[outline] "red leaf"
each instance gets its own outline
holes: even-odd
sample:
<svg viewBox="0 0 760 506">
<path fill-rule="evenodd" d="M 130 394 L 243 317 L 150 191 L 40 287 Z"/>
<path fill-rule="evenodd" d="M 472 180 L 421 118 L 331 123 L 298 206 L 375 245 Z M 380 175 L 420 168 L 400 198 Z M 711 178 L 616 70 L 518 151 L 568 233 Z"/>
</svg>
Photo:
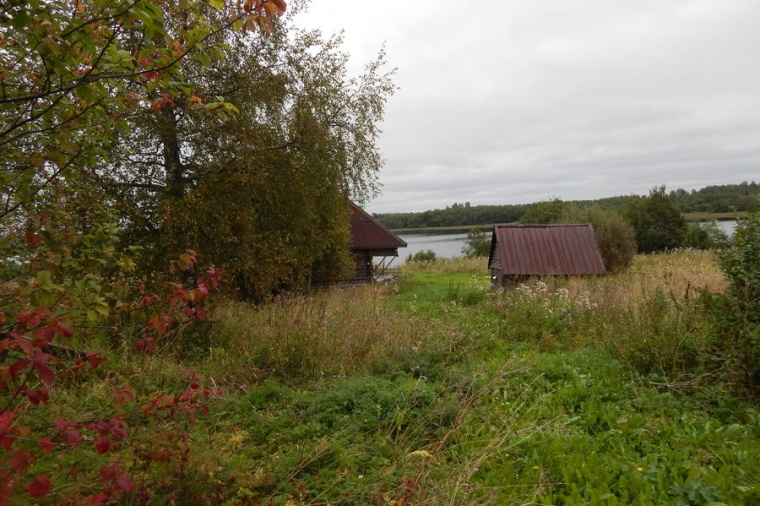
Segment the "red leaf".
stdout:
<svg viewBox="0 0 760 506">
<path fill-rule="evenodd" d="M 220 274 L 218 270 L 212 267 L 206 273 L 210 283 L 212 287 L 216 287 L 218 285 L 219 279 Z"/>
<path fill-rule="evenodd" d="M 49 360 L 53 358 L 53 356 L 49 354 L 39 351 L 33 356 L 33 361 L 36 367 L 37 366 L 44 365 Z"/>
<path fill-rule="evenodd" d="M 88 504 L 95 506 L 100 505 L 107 504 L 109 496 L 105 492 L 101 492 L 88 498 Z"/>
<path fill-rule="evenodd" d="M 127 431 L 121 428 L 117 427 L 112 427 L 109 432 L 113 436 L 118 440 L 122 440 L 127 437 L 128 433 Z"/>
<path fill-rule="evenodd" d="M 19 321 L 25 329 L 35 328 L 35 327 L 39 326 L 42 320 L 51 318 L 51 314 L 49 309 L 43 307 L 35 308 L 34 309 L 28 308 L 21 311 L 18 316 Z"/>
<path fill-rule="evenodd" d="M 47 384 L 51 384 L 55 382 L 56 376 L 52 369 L 44 365 L 35 365 L 37 370 L 40 378 L 43 382 Z"/>
<path fill-rule="evenodd" d="M 136 351 L 143 351 L 151 355 L 155 353 L 155 342 L 153 338 L 147 338 L 140 340 L 135 343 L 135 347 Z"/>
<path fill-rule="evenodd" d="M 46 387 L 42 387 L 34 390 L 29 390 L 26 394 L 32 404 L 36 405 L 47 402 L 49 399 L 49 395 L 48 391 Z"/>
<path fill-rule="evenodd" d="M 39 237 L 31 227 L 30 227 L 26 229 L 25 233 L 25 237 L 28 245 L 35 245 L 40 243 L 41 241 L 40 237 Z"/>
<path fill-rule="evenodd" d="M 7 461 L 9 468 L 13 469 L 17 473 L 21 474 L 26 471 L 30 464 L 35 460 L 33 455 L 26 451 L 25 450 L 17 449 L 8 457 Z"/>
<path fill-rule="evenodd" d="M 116 461 L 111 464 L 100 469 L 101 482 L 113 481 L 116 477 L 122 465 L 121 461 Z"/>
<path fill-rule="evenodd" d="M 39 338 L 45 339 L 45 344 L 54 338 L 54 330 L 49 327 L 43 327 L 35 330 L 34 334 Z"/>
<path fill-rule="evenodd" d="M 10 333 L 21 350 L 25 353 L 29 355 L 35 355 L 36 349 L 33 343 L 18 333 Z"/>
<path fill-rule="evenodd" d="M 95 447 L 99 454 L 103 454 L 108 452 L 111 444 L 109 440 L 104 436 L 99 436 L 95 443 Z"/>
<path fill-rule="evenodd" d="M 87 353 L 86 357 L 89 362 L 91 367 L 93 368 L 97 368 L 100 363 L 104 358 L 104 356 L 99 352 L 93 352 L 91 353 Z"/>
<path fill-rule="evenodd" d="M 6 452 L 10 452 L 13 444 L 16 440 L 12 437 L 8 437 L 4 432 L 0 431 L 0 445 Z"/>
<path fill-rule="evenodd" d="M 40 438 L 38 441 L 38 445 L 43 452 L 47 454 L 51 453 L 54 450 L 55 446 L 52 442 L 52 438 L 47 437 L 45 438 Z"/>
<path fill-rule="evenodd" d="M 15 377 L 19 375 L 21 371 L 33 362 L 29 359 L 24 359 L 16 362 L 11 365 L 8 369 L 11 377 L 15 379 Z"/>
<path fill-rule="evenodd" d="M 58 320 L 56 325 L 58 333 L 64 338 L 72 337 L 73 332 L 69 325 L 64 321 Z"/>
<path fill-rule="evenodd" d="M 126 388 L 125 387 L 122 391 L 118 392 L 113 392 L 112 394 L 116 399 L 117 405 L 122 406 L 128 399 L 130 402 L 134 402 L 135 398 L 131 391 Z"/>
<path fill-rule="evenodd" d="M 98 431 L 98 433 L 102 436 L 108 433 L 109 428 L 110 430 L 110 425 L 104 420 L 100 420 L 92 428 L 88 427 L 92 430 L 93 430 L 93 428 Z"/>
<path fill-rule="evenodd" d="M 68 429 L 65 433 L 64 440 L 66 444 L 73 445 L 79 444 L 82 442 L 82 438 L 80 434 L 77 430 L 73 429 Z"/>
<path fill-rule="evenodd" d="M 132 482 L 128 475 L 121 474 L 116 477 L 115 482 L 115 491 L 122 491 L 127 492 L 132 491 L 133 487 Z"/>
<path fill-rule="evenodd" d="M 35 479 L 33 483 L 29 485 L 28 492 L 31 497 L 35 499 L 43 498 L 48 495 L 51 483 L 50 477 L 43 475 L 38 475 Z"/>
<path fill-rule="evenodd" d="M 70 427 L 76 426 L 76 423 L 62 418 L 56 418 L 53 423 L 54 428 L 60 432 L 63 432 Z"/>
</svg>

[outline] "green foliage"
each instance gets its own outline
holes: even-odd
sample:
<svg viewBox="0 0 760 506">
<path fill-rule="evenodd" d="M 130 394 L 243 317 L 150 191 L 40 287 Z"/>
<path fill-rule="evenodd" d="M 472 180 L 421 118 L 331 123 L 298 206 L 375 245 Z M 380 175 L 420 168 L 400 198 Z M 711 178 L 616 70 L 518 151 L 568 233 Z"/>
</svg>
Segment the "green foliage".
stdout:
<svg viewBox="0 0 760 506">
<path fill-rule="evenodd" d="M 753 214 L 744 219 L 739 219 L 733 237 L 727 248 L 723 250 L 719 256 L 721 267 L 729 279 L 732 295 L 745 311 L 748 317 L 757 321 L 760 316 L 760 214 Z"/>
<path fill-rule="evenodd" d="M 525 211 L 526 205 L 475 205 L 454 203 L 452 206 L 448 206 L 444 209 L 437 209 L 416 213 L 412 212 L 406 213 L 377 213 L 373 215 L 386 226 L 393 229 L 456 226 L 466 227 L 476 225 L 516 222 Z"/>
<path fill-rule="evenodd" d="M 465 244 L 461 250 L 462 254 L 468 257 L 486 257 L 490 254 L 491 239 L 490 235 L 480 228 L 473 228 L 468 233 L 467 237 L 464 242 Z"/>
<path fill-rule="evenodd" d="M 527 212 L 538 213 L 541 207 L 551 207 L 552 201 L 529 205 L 486 205 L 454 204 L 443 209 L 437 209 L 420 212 L 394 213 L 376 213 L 374 216 L 387 226 L 394 229 L 448 227 L 466 227 L 491 224 L 520 222 L 525 223 L 543 223 L 535 220 L 541 218 L 521 218 Z M 744 182 L 739 184 L 710 186 L 697 190 L 688 191 L 681 189 L 669 192 L 668 196 L 683 213 L 721 213 L 754 211 L 758 210 L 758 184 Z M 641 196 L 617 196 L 597 199 L 592 201 L 568 201 L 568 203 L 583 208 L 595 205 L 609 211 L 624 212 L 631 202 L 641 200 Z"/>
<path fill-rule="evenodd" d="M 642 253 L 649 253 L 674 249 L 682 247 L 686 238 L 686 222 L 678 208 L 667 194 L 664 185 L 660 187 L 652 189 L 648 197 L 640 200 L 631 201 L 626 212 L 626 216 L 634 228 L 638 251 Z"/>
<path fill-rule="evenodd" d="M 559 219 L 564 223 L 591 223 L 605 267 L 608 272 L 622 272 L 631 266 L 636 250 L 636 245 L 633 228 L 621 214 L 613 210 L 606 210 L 597 205 L 582 207 L 568 205 L 562 212 Z"/>
<path fill-rule="evenodd" d="M 520 218 L 520 223 L 527 224 L 541 224 L 562 223 L 562 215 L 567 205 L 560 198 L 555 198 L 551 200 L 539 202 L 531 205 L 527 210 Z"/>
<path fill-rule="evenodd" d="M 682 189 L 669 192 L 669 196 L 673 201 L 685 213 L 723 213 L 740 211 L 749 212 L 758 212 L 760 189 L 755 181 L 749 183 L 745 181 L 739 184 L 721 185 L 713 185 L 689 192 Z"/>
<path fill-rule="evenodd" d="M 760 390 L 760 215 L 752 214 L 745 219 L 739 220 L 732 239 L 727 247 L 719 253 L 720 265 L 729 282 L 729 292 L 724 295 L 716 295 L 708 298 L 709 308 L 714 316 L 720 356 L 737 374 L 739 383 L 756 392 Z"/>
<path fill-rule="evenodd" d="M 125 385 L 102 385 L 106 392 L 96 410 L 69 403 L 65 392 L 105 359 L 96 348 L 109 342 L 95 338 L 98 328 L 110 328 L 113 345 L 153 352 L 159 340 L 187 328 L 189 320 L 202 319 L 206 311 L 202 303 L 211 286 L 199 277 L 193 286 L 167 285 L 169 275 L 160 279 L 161 295 L 147 294 L 132 273 L 140 248 L 119 239 L 127 217 L 117 211 L 109 185 L 114 175 L 110 159 L 118 140 L 130 135 L 143 116 L 172 108 L 180 98 L 192 98 L 196 82 L 185 72 L 189 66 L 202 67 L 219 56 L 217 48 L 235 19 L 257 18 L 269 25 L 271 15 L 282 11 L 238 12 L 219 3 L 189 1 L 159 6 L 147 1 L 37 1 L 4 3 L 0 19 L 0 63 L 3 94 L 0 98 L 0 144 L 3 148 L 0 164 L 0 357 L 0 389 L 4 401 L 0 407 L 0 504 L 28 499 L 45 501 L 50 493 L 62 494 L 57 502 L 66 503 L 120 501 L 128 502 L 154 485 L 136 485 L 129 475 L 136 464 L 123 453 L 111 459 L 129 433 L 126 417 L 167 411 L 194 412 L 200 408 L 197 382 L 175 397 L 156 387 L 151 402 L 121 409 L 124 402 L 136 400 Z M 194 102 L 217 117 L 228 117 L 235 109 L 214 98 L 205 105 Z M 176 269 L 192 271 L 196 259 L 190 252 Z M 120 317 L 141 320 L 135 330 L 116 323 Z M 180 18 L 182 22 L 170 27 L 169 20 Z"/>
<path fill-rule="evenodd" d="M 437 259 L 435 252 L 432 250 L 423 250 L 407 256 L 406 261 L 408 263 L 416 262 L 417 263 L 436 263 Z"/>
<path fill-rule="evenodd" d="M 287 22 L 279 22 L 267 36 L 259 36 L 253 45 L 244 34 L 229 34 L 223 60 L 202 68 L 188 65 L 186 71 L 197 76 L 195 95 L 202 103 L 221 95 L 237 109 L 234 125 L 206 111 L 188 97 L 177 97 L 174 106 L 146 116 L 129 138 L 125 138 L 111 154 L 112 165 L 103 169 L 103 180 L 113 179 L 111 188 L 125 216 L 125 239 L 147 245 L 156 255 L 139 268 L 152 271 L 180 247 L 190 248 L 225 272 L 224 286 L 239 297 L 260 301 L 282 291 L 303 289 L 311 280 L 325 282 L 345 278 L 354 268 L 348 249 L 350 242 L 348 198 L 363 200 L 375 193 L 377 172 L 382 164 L 376 141 L 385 101 L 394 91 L 382 52 L 360 77 L 347 77 L 348 55 L 341 51 L 339 37 L 325 40 L 316 32 L 296 33 Z M 145 146 L 163 145 L 163 149 L 149 153 Z"/>
</svg>

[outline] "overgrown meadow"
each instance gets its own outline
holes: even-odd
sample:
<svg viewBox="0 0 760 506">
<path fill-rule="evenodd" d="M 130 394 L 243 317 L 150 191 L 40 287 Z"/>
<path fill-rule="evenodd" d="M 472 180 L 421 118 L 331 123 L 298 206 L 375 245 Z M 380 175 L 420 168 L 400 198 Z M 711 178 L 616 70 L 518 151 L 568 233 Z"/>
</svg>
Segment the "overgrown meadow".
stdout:
<svg viewBox="0 0 760 506">
<path fill-rule="evenodd" d="M 127 338 L 96 327 L 70 345 L 105 348 L 106 362 L 50 386 L 50 397 L 57 400 L 44 411 L 29 410 L 27 416 L 47 417 L 26 422 L 42 427 L 66 420 L 98 420 L 115 411 L 127 437 L 120 439 L 103 427 L 112 446 L 104 452 L 96 432 L 52 453 L 39 444 L 39 457 L 19 481 L 12 504 L 64 502 L 74 497 L 94 497 L 107 481 L 116 483 L 100 503 L 139 504 L 365 505 L 588 504 L 760 504 L 760 412 L 738 369 L 722 356 L 712 297 L 728 286 L 711 252 L 678 251 L 638 257 L 626 273 L 596 278 L 533 280 L 505 293 L 491 292 L 483 258 L 407 264 L 396 283 L 385 286 L 336 287 L 300 296 L 288 296 L 257 306 L 216 299 L 206 322 L 187 327 L 158 343 L 151 353 L 138 353 Z M 48 493 L 38 501 L 30 497 L 38 475 L 50 477 Z"/>
</svg>

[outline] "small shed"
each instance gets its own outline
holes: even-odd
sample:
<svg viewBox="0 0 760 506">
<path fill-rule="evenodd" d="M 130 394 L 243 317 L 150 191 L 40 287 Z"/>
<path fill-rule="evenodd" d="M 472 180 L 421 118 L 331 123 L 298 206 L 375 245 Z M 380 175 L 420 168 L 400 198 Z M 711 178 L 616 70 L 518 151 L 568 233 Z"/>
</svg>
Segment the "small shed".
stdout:
<svg viewBox="0 0 760 506">
<path fill-rule="evenodd" d="M 488 266 L 494 287 L 507 288 L 511 282 L 533 276 L 599 275 L 606 273 L 604 265 L 591 224 L 573 224 L 571 225 L 495 225 L 492 234 Z"/>
<path fill-rule="evenodd" d="M 383 275 L 392 262 L 398 255 L 398 248 L 407 246 L 406 242 L 377 220 L 354 203 L 350 201 L 351 217 L 351 249 L 355 264 L 355 270 L 352 282 L 372 282 L 379 276 Z M 373 258 L 382 257 L 376 265 Z"/>
</svg>

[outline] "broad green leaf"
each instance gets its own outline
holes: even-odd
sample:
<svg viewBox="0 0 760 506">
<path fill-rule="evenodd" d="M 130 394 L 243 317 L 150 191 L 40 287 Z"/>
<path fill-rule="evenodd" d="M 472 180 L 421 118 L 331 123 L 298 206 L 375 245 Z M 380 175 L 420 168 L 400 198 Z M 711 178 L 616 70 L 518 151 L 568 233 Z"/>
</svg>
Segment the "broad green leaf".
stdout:
<svg viewBox="0 0 760 506">
<path fill-rule="evenodd" d="M 47 270 L 37 272 L 36 280 L 38 285 L 42 287 L 46 287 L 51 284 L 51 271 Z"/>
</svg>

